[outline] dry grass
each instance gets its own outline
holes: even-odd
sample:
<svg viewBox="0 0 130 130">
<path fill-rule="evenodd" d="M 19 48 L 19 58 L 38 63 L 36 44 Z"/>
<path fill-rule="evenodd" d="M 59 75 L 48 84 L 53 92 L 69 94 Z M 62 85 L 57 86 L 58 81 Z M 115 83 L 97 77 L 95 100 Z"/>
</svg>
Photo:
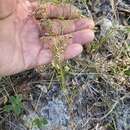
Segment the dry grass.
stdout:
<svg viewBox="0 0 130 130">
<path fill-rule="evenodd" d="M 98 129 L 102 127 L 105 129 L 118 130 L 123 127 L 127 128 L 130 127 L 128 123 L 127 124 L 127 119 L 129 119 L 129 106 L 130 92 L 129 94 L 130 86 L 130 47 L 128 43 L 130 39 L 129 35 L 129 30 L 125 26 L 114 24 L 108 30 L 104 36 L 100 36 L 102 23 L 100 25 L 97 19 L 97 29 L 95 30 L 96 36 L 93 44 L 84 48 L 84 52 L 78 57 L 65 63 L 69 70 L 69 71 L 65 72 L 64 77 L 62 76 L 63 80 L 66 80 L 61 84 L 66 84 L 66 89 L 67 93 L 65 93 L 66 99 L 64 98 L 68 104 L 71 115 L 76 102 L 78 105 L 79 116 L 81 114 L 87 115 L 83 119 L 79 129 L 92 129 L 90 130 Z M 52 85 L 58 82 L 57 78 L 55 78 L 57 74 L 55 70 L 52 66 L 46 66 L 40 76 L 35 71 L 27 72 L 17 76 L 13 76 L 9 77 L 1 78 L 0 85 L 1 87 L 0 91 L 1 97 L 4 97 L 4 103 L 7 103 L 9 95 L 15 95 L 18 93 L 16 85 L 23 84 L 23 81 L 28 83 L 32 87 L 31 90 L 35 90 L 28 93 L 32 96 L 34 92 L 36 96 L 34 111 L 38 113 L 38 109 L 39 103 L 44 94 L 41 89 L 35 88 L 35 84 L 41 84 L 47 87 L 47 91 L 51 90 Z M 1 120 L 0 123 L 4 125 L 5 122 L 11 125 L 12 129 L 17 126 L 16 121 L 15 123 L 7 117 L 12 117 L 12 113 L 4 113 L 2 109 L 0 111 L 1 115 L 0 116 Z M 113 0 L 110 0 L 115 17 L 117 13 L 116 7 L 117 8 Z M 74 130 L 80 126 L 72 119 L 70 123 Z M 46 80 L 42 80 L 41 77 L 46 77 L 46 74 L 48 78 Z M 52 2 L 62 2 L 57 0 L 55 1 Z M 92 1 L 86 1 L 90 4 Z M 126 112 L 127 114 L 121 115 Z M 3 127 L 1 124 L 1 129 Z"/>
</svg>

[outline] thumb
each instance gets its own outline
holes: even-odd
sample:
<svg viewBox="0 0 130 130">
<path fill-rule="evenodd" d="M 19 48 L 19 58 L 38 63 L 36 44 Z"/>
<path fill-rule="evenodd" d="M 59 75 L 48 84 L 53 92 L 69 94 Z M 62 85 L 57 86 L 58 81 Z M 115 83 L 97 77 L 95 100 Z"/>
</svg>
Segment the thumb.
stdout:
<svg viewBox="0 0 130 130">
<path fill-rule="evenodd" d="M 17 2 L 16 1 L 18 0 L 0 0 L 0 19 L 3 19 L 7 17 L 13 13 L 13 12 L 16 8 L 16 4 Z"/>
</svg>

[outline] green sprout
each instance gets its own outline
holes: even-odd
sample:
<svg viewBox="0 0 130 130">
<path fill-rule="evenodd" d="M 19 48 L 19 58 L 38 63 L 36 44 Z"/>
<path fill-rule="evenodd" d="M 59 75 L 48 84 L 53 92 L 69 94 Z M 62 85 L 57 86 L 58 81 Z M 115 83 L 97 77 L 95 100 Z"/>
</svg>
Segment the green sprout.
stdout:
<svg viewBox="0 0 130 130">
<path fill-rule="evenodd" d="M 9 112 L 13 112 L 18 116 L 22 113 L 23 109 L 22 96 L 21 95 L 17 95 L 15 96 L 11 96 L 9 100 L 9 105 L 5 105 L 4 107 L 4 111 Z"/>
<path fill-rule="evenodd" d="M 37 117 L 39 118 L 35 118 L 32 123 L 33 126 L 38 128 L 41 129 L 45 127 L 45 125 L 49 124 L 48 123 L 47 119 L 42 117 Z"/>
</svg>

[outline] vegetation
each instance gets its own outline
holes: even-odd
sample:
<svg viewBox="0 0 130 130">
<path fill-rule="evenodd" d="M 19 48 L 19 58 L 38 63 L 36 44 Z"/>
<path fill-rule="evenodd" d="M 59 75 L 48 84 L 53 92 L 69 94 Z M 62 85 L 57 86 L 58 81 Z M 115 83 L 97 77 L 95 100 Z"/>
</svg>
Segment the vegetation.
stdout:
<svg viewBox="0 0 130 130">
<path fill-rule="evenodd" d="M 114 130 L 119 130 L 119 128 L 129 127 L 128 119 L 130 114 L 129 111 L 129 103 L 130 95 L 129 91 L 130 81 L 130 46 L 129 42 L 130 38 L 130 28 L 127 26 L 119 25 L 113 20 L 112 26 L 108 30 L 103 36 L 99 34 L 107 28 L 102 28 L 102 23 L 96 23 L 96 29 L 95 31 L 96 37 L 93 43 L 88 46 L 84 46 L 84 52 L 78 57 L 70 61 L 64 62 L 61 58 L 61 54 L 63 54 L 66 47 L 66 42 L 62 38 L 57 41 L 51 49 L 54 55 L 52 64 L 44 67 L 43 72 L 39 72 L 42 76 L 38 79 L 32 79 L 39 76 L 34 70 L 29 73 L 24 72 L 22 75 L 11 77 L 12 81 L 8 78 L 1 78 L 1 89 L 2 97 L 6 97 L 6 101 L 4 101 L 3 110 L 8 114 L 12 113 L 18 117 L 22 115 L 24 108 L 23 101 L 24 93 L 22 96 L 18 94 L 15 89 L 17 83 L 21 78 L 23 84 L 23 79 L 27 78 L 27 82 L 32 86 L 29 97 L 33 111 L 37 113 L 38 117 L 32 119 L 31 126 L 41 129 L 49 124 L 47 119 L 40 116 L 37 108 L 41 105 L 39 102 L 44 102 L 43 107 L 47 103 L 49 96 L 49 92 L 56 91 L 55 94 L 51 100 L 55 100 L 57 96 L 57 90 L 53 90 L 53 85 L 57 84 L 61 86 L 63 97 L 60 95 L 65 104 L 67 102 L 69 107 L 68 109 L 73 119 L 77 112 L 79 114 L 75 119 L 83 118 L 82 124 L 83 124 L 81 128 L 99 129 Z M 56 4 L 65 3 L 73 3 L 72 0 L 49 0 L 43 2 L 52 2 Z M 73 130 L 77 128 L 78 123 L 74 124 L 73 120 L 73 122 L 68 122 L 73 126 Z M 100 14 L 92 14 L 98 22 Z M 92 6 L 90 0 L 81 0 L 85 4 L 87 3 Z M 51 25 L 48 19 L 46 21 L 46 26 L 51 28 Z M 111 0 L 112 7 L 115 15 L 115 6 Z M 13 88 L 13 92 L 8 89 L 10 85 L 12 90 Z M 38 88 L 36 84 L 43 86 Z M 44 1 L 43 0 L 39 0 L 40 4 Z M 94 6 L 99 2 L 95 1 Z M 93 8 L 92 11 L 94 12 L 96 9 Z M 47 90 L 43 90 L 45 86 Z M 74 114 L 74 109 L 77 111 Z M 59 19 L 64 19 L 63 17 Z M 47 80 L 42 80 L 45 78 Z M 42 100 L 47 100 L 45 102 Z M 120 18 L 117 20 L 120 21 Z M 34 103 L 31 102 L 34 100 Z M 4 118 L 6 119 L 6 115 Z M 25 98 L 28 99 L 28 97 Z"/>
<path fill-rule="evenodd" d="M 35 118 L 32 123 L 34 127 L 41 129 L 45 127 L 46 124 L 47 126 L 48 122 L 46 119 L 47 118 L 41 118 L 43 117 L 39 118 L 41 117 L 37 118 Z"/>
<path fill-rule="evenodd" d="M 18 116 L 23 112 L 23 107 L 22 100 L 22 96 L 21 95 L 17 95 L 15 96 L 11 96 L 9 100 L 9 105 L 5 105 L 4 108 L 5 111 L 8 112 L 12 112 Z"/>
</svg>

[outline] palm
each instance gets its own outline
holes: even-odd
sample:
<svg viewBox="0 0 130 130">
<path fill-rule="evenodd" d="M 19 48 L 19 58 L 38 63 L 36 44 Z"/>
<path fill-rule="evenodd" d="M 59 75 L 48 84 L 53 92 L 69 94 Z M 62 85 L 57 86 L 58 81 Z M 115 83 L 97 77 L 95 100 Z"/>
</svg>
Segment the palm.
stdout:
<svg viewBox="0 0 130 130">
<path fill-rule="evenodd" d="M 2 26 L 1 27 L 2 30 L 6 30 L 6 33 L 1 34 L 0 40 L 3 39 L 4 39 L 3 46 L 4 49 L 6 45 L 6 48 L 4 52 L 2 49 L 1 54 L 2 52 L 1 57 L 3 64 L 6 68 L 6 70 L 8 73 L 8 74 L 12 73 L 16 73 L 26 69 L 31 68 L 37 65 L 45 62 L 46 63 L 49 61 L 48 56 L 48 50 L 43 49 L 42 46 L 39 41 L 39 32 L 38 27 L 36 23 L 31 15 L 32 12 L 30 12 L 31 10 L 26 3 L 21 2 L 20 4 L 19 2 L 17 9 L 15 13 L 7 19 L 2 21 L 0 21 Z M 9 65 L 8 70 L 6 65 Z M 4 54 L 4 58 L 3 56 Z M 43 61 L 42 59 L 43 57 Z"/>
<path fill-rule="evenodd" d="M 19 40 L 22 47 L 21 50 L 22 48 L 22 54 L 24 58 L 25 67 L 30 67 L 34 66 L 38 64 L 41 64 L 36 62 L 40 62 L 39 60 L 39 56 L 42 52 L 43 51 L 47 51 L 42 48 L 42 44 L 40 44 L 39 37 L 39 31 L 38 26 L 32 16 L 28 16 L 26 17 L 27 14 L 24 14 L 25 18 L 22 20 L 21 24 L 18 23 L 19 28 L 21 25 L 21 31 L 19 36 Z M 44 60 L 44 57 L 43 58 Z"/>
</svg>

